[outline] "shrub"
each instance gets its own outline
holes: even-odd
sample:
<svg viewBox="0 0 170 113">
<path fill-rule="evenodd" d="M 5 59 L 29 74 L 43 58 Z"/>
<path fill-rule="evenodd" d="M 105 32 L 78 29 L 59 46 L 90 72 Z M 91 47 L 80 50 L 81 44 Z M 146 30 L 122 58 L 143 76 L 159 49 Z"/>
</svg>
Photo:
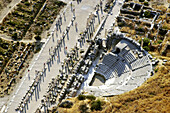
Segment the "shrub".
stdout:
<svg viewBox="0 0 170 113">
<path fill-rule="evenodd" d="M 157 69 L 156 67 L 155 72 L 158 72 L 158 68 Z"/>
<path fill-rule="evenodd" d="M 167 32 L 167 30 L 161 29 L 159 29 L 159 34 L 161 35 L 165 35 Z"/>
<path fill-rule="evenodd" d="M 77 98 L 79 99 L 77 100 L 85 100 L 86 96 L 81 94 L 80 95 L 79 94 Z"/>
<path fill-rule="evenodd" d="M 42 48 L 36 48 L 36 51 L 35 49 L 34 53 L 38 53 L 41 49 Z"/>
<path fill-rule="evenodd" d="M 18 47 L 20 43 L 18 42 L 20 41 L 17 41 L 17 45 Z"/>
<path fill-rule="evenodd" d="M 6 23 L 9 24 L 12 26 L 18 25 L 17 24 L 17 22 L 15 21 L 10 21 Z"/>
<path fill-rule="evenodd" d="M 161 42 L 162 44 L 162 40 L 158 40 L 159 45 Z"/>
<path fill-rule="evenodd" d="M 139 0 L 139 2 L 144 2 L 146 0 Z"/>
<path fill-rule="evenodd" d="M 122 22 L 118 22 L 118 26 L 121 27 L 126 25 Z"/>
<path fill-rule="evenodd" d="M 9 47 L 8 43 L 2 43 L 1 47 L 4 49 L 8 49 L 8 45 Z"/>
<path fill-rule="evenodd" d="M 126 8 L 128 7 L 128 4 L 125 4 L 121 7 Z"/>
<path fill-rule="evenodd" d="M 145 46 L 146 45 L 147 47 L 150 42 L 150 39 L 148 38 L 144 38 L 144 40 L 142 41 L 144 41 L 143 45 Z"/>
<path fill-rule="evenodd" d="M 1 37 L 0 40 L 0 44 L 4 42 L 3 41 Z"/>
<path fill-rule="evenodd" d="M 34 37 L 37 41 L 41 40 L 41 37 L 38 35 Z"/>
<path fill-rule="evenodd" d="M 0 56 L 0 61 L 3 61 L 4 57 L 3 59 L 3 56 Z"/>
<path fill-rule="evenodd" d="M 12 32 L 12 28 L 9 28 L 9 32 Z"/>
<path fill-rule="evenodd" d="M 12 35 L 12 39 L 17 40 L 18 36 L 16 32 Z"/>
<path fill-rule="evenodd" d="M 79 106 L 79 110 L 83 113 L 85 113 L 88 109 L 87 105 L 85 104 L 83 104 Z"/>
<path fill-rule="evenodd" d="M 150 49 L 148 46 L 144 46 L 143 49 L 145 49 L 147 51 L 151 50 Z"/>
<path fill-rule="evenodd" d="M 102 106 L 101 108 L 102 104 L 103 103 L 99 100 L 95 100 L 97 101 L 92 101 L 91 106 L 91 108 L 89 108 L 93 111 L 94 110 L 102 110 Z"/>
<path fill-rule="evenodd" d="M 13 52 L 9 51 L 5 54 L 9 57 L 11 57 L 12 53 Z"/>
<path fill-rule="evenodd" d="M 141 27 L 137 28 L 137 30 L 141 32 L 145 32 L 145 30 Z"/>
<path fill-rule="evenodd" d="M 0 46 L 0 55 L 5 55 L 5 53 L 6 51 L 2 48 Z"/>
<path fill-rule="evenodd" d="M 34 31 L 34 32 L 36 35 L 40 35 L 42 31 L 40 29 L 36 28 Z"/>
<path fill-rule="evenodd" d="M 148 2 L 144 2 L 145 7 L 146 6 L 149 6 L 149 3 Z"/>
<path fill-rule="evenodd" d="M 148 38 L 144 38 L 143 42 L 143 46 L 148 46 L 150 42 L 150 39 Z M 140 45 L 142 41 L 142 40 L 141 38 L 139 41 Z"/>
<path fill-rule="evenodd" d="M 144 14 L 145 17 L 150 18 L 151 18 L 151 14 L 150 11 L 145 11 Z"/>
<path fill-rule="evenodd" d="M 25 43 L 21 42 L 21 46 L 25 46 Z"/>
<path fill-rule="evenodd" d="M 86 98 L 90 100 L 95 100 L 97 98 L 93 95 L 87 95 Z"/>
<path fill-rule="evenodd" d="M 3 28 L 5 27 L 1 26 L 1 30 L 5 29 Z"/>
<path fill-rule="evenodd" d="M 168 29 L 168 26 L 164 26 L 161 28 L 165 29 Z"/>
<path fill-rule="evenodd" d="M 67 4 L 61 1 L 56 1 L 55 4 L 58 4 L 56 5 L 61 6 L 65 5 Z"/>
<path fill-rule="evenodd" d="M 28 2 L 23 3 L 27 6 L 29 6 L 31 4 Z"/>
<path fill-rule="evenodd" d="M 19 13 L 17 12 L 19 11 L 15 11 L 11 13 L 14 15 L 17 15 L 17 17 Z"/>
<path fill-rule="evenodd" d="M 60 107 L 67 108 L 71 108 L 73 106 L 73 102 L 69 101 L 65 101 L 63 102 L 58 106 Z"/>
</svg>

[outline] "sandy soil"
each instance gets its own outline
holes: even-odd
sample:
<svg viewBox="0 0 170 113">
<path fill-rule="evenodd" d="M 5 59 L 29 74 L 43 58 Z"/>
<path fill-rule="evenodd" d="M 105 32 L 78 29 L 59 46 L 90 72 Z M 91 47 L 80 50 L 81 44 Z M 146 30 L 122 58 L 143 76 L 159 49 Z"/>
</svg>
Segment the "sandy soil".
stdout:
<svg viewBox="0 0 170 113">
<path fill-rule="evenodd" d="M 105 81 L 103 77 L 99 75 L 96 75 L 93 79 L 92 86 L 97 86 L 104 85 Z"/>
</svg>

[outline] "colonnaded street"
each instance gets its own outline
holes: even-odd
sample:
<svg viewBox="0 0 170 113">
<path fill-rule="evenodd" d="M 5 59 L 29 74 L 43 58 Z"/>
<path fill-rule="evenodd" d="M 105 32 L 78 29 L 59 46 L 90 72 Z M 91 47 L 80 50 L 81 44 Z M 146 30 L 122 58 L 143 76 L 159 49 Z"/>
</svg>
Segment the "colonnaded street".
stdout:
<svg viewBox="0 0 170 113">
<path fill-rule="evenodd" d="M 44 68 L 44 62 L 45 64 L 46 69 L 45 71 L 44 82 L 41 82 L 37 97 L 33 96 L 32 99 L 28 105 L 28 109 L 24 112 L 31 113 L 35 112 L 37 108 L 40 104 L 44 94 L 45 94 L 48 88 L 48 84 L 49 84 L 52 78 L 56 77 L 59 73 L 59 69 L 61 69 L 61 63 L 66 57 L 67 52 L 72 48 L 77 45 L 81 48 L 85 49 L 88 47 L 88 43 L 82 43 L 80 44 L 77 40 L 79 36 L 79 34 L 85 30 L 87 25 L 87 19 L 91 13 L 96 15 L 94 26 L 95 31 L 94 34 L 99 29 L 100 25 L 107 15 L 104 11 L 99 10 L 99 12 L 97 16 L 96 14 L 95 7 L 101 1 L 97 0 L 82 0 L 82 1 L 78 3 L 75 1 L 67 0 L 63 0 L 61 1 L 68 3 L 60 13 L 50 29 L 50 36 L 44 36 L 47 38 L 42 40 L 44 43 L 40 52 L 35 55 L 32 61 L 29 66 L 28 70 L 25 71 L 25 74 L 15 88 L 12 94 L 4 99 L 0 99 L 2 103 L 1 108 L 1 112 L 5 112 L 9 113 L 16 112 L 15 110 L 19 104 L 23 97 L 29 88 L 29 86 L 34 80 L 38 71 L 42 72 Z M 108 16 L 104 28 L 101 32 L 103 32 L 100 34 L 104 35 L 105 30 L 106 28 L 106 30 L 110 28 L 110 22 L 113 22 L 115 18 L 118 14 L 121 6 L 122 5 L 116 2 L 115 1 L 115 5 Z M 54 61 L 50 61 L 50 63 L 48 66 L 46 63 L 51 56 L 50 54 L 51 54 L 53 49 L 57 44 L 57 43 L 63 35 L 63 33 L 69 25 L 70 29 L 68 33 L 63 41 L 63 43 L 58 52 L 54 57 Z M 61 26 L 55 24 L 57 23 L 60 18 L 62 21 Z M 104 10 L 105 1 L 103 0 L 103 8 Z M 30 70 L 29 72 L 27 71 Z"/>
</svg>

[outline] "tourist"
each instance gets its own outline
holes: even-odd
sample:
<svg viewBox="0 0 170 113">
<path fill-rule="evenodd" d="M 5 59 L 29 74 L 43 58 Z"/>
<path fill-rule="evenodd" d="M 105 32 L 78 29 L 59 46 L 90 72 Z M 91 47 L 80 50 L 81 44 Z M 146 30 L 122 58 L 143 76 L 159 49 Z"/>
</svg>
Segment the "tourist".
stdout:
<svg viewBox="0 0 170 113">
<path fill-rule="evenodd" d="M 35 70 L 35 78 L 37 76 L 38 72 L 39 71 Z"/>
<path fill-rule="evenodd" d="M 73 10 L 73 16 L 75 16 L 75 7 Z"/>
<path fill-rule="evenodd" d="M 28 68 L 28 78 L 30 81 L 30 70 Z"/>
<path fill-rule="evenodd" d="M 102 1 L 100 0 L 100 4 L 101 14 L 103 14 L 102 7 Z"/>
<path fill-rule="evenodd" d="M 60 25 L 62 25 L 62 18 L 61 14 L 59 18 L 60 20 Z"/>
<path fill-rule="evenodd" d="M 77 23 L 78 22 L 75 22 L 75 26 L 76 32 L 78 32 Z"/>
<path fill-rule="evenodd" d="M 58 32 L 58 21 L 56 21 L 56 29 Z"/>
<path fill-rule="evenodd" d="M 64 30 L 62 35 L 63 41 L 65 37 L 65 35 Z"/>
<path fill-rule="evenodd" d="M 64 21 L 66 21 L 65 12 L 64 10 L 63 14 L 64 18 Z"/>
<path fill-rule="evenodd" d="M 49 49 L 49 55 L 50 53 L 50 47 Z"/>
<path fill-rule="evenodd" d="M 44 70 L 46 68 L 46 64 L 44 62 Z"/>
<path fill-rule="evenodd" d="M 72 12 L 72 1 L 70 2 L 71 10 Z"/>
</svg>

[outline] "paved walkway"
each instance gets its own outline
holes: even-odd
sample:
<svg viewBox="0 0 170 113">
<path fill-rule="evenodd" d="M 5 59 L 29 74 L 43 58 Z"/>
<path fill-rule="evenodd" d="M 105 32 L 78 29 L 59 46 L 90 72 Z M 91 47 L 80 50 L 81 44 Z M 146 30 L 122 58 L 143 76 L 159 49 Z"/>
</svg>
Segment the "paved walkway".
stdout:
<svg viewBox="0 0 170 113">
<path fill-rule="evenodd" d="M 19 105 L 19 103 L 29 88 L 29 85 L 31 85 L 35 76 L 35 70 L 41 71 L 43 68 L 43 64 L 46 63 L 47 59 L 50 57 L 49 52 L 49 48 L 56 46 L 57 42 L 57 39 L 62 36 L 62 32 L 65 30 L 67 25 L 69 25 L 71 20 L 73 16 L 73 14 L 70 10 L 69 0 L 63 0 L 63 1 L 68 3 L 68 4 L 65 9 L 66 19 L 66 21 L 62 20 L 61 34 L 60 31 L 57 31 L 57 32 L 53 29 L 55 29 L 55 21 L 51 28 L 52 29 L 49 30 L 54 31 L 54 38 L 48 38 L 46 42 L 43 46 L 41 52 L 36 55 L 35 56 L 29 67 L 30 71 L 30 80 L 28 79 L 27 72 L 25 72 L 25 74 L 19 84 L 15 87 L 14 91 L 9 98 L 5 106 L 5 103 L 3 107 L 3 112 L 7 112 L 10 113 L 15 112 L 15 108 Z M 89 16 L 90 12 L 94 11 L 95 4 L 99 3 L 99 0 L 82 0 L 82 2 L 78 4 L 75 1 L 71 3 L 73 3 L 73 7 L 75 7 L 75 12 L 76 20 L 75 20 L 73 25 L 70 29 L 69 34 L 69 39 L 65 38 L 65 45 L 67 46 L 67 50 L 69 50 L 75 46 L 76 44 L 79 33 L 80 33 L 85 30 L 87 18 Z M 48 87 L 48 84 L 52 78 L 57 77 L 55 76 L 59 74 L 59 70 L 61 66 L 59 61 L 58 61 L 56 55 L 54 61 L 49 69 L 47 69 L 46 74 L 45 81 L 41 83 L 41 90 L 39 94 L 39 98 L 36 102 L 34 95 L 31 103 L 28 105 L 29 109 L 25 112 L 29 113 L 34 113 L 40 103 L 40 101 L 44 94 L 45 94 Z M 64 50 L 64 47 L 62 47 L 60 52 L 58 56 L 60 56 L 60 61 L 63 61 L 64 58 L 66 58 Z M 78 32 L 76 32 L 74 24 L 77 22 L 78 30 Z M 98 25 L 98 22 L 96 17 L 95 27 L 99 26 Z M 85 44 L 83 47 L 83 48 L 87 48 L 89 46 Z M 99 13 L 100 17 L 102 16 L 100 12 Z M 58 36 L 55 35 L 57 34 Z"/>
<path fill-rule="evenodd" d="M 102 31 L 101 32 L 101 33 L 100 37 L 103 38 L 105 37 L 105 31 L 106 29 L 108 31 L 111 27 L 111 25 L 112 27 L 114 22 L 115 24 L 116 18 L 119 14 L 120 13 L 120 9 L 122 5 L 118 3 L 122 1 L 124 0 L 119 0 L 120 1 L 118 2 L 118 0 L 115 0 L 116 1 L 113 8 L 110 13 L 104 26 Z"/>
</svg>

